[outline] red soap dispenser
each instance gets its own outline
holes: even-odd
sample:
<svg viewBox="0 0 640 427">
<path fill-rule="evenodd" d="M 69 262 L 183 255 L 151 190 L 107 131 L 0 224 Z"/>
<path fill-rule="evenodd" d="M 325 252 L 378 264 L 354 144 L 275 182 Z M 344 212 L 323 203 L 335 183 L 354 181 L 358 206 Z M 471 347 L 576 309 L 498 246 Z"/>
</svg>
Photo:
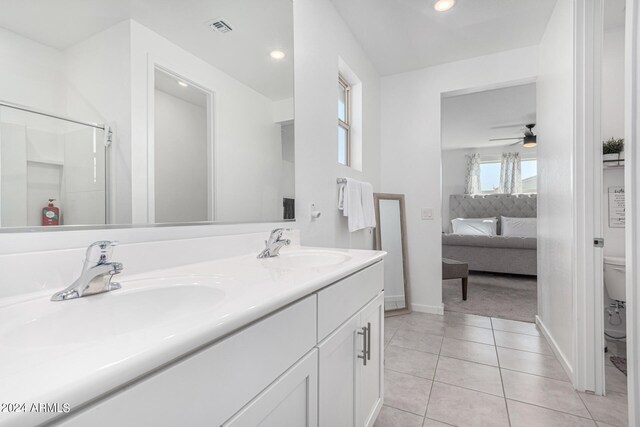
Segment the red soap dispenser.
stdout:
<svg viewBox="0 0 640 427">
<path fill-rule="evenodd" d="M 48 199 L 49 203 L 47 207 L 43 208 L 42 215 L 42 226 L 50 226 L 59 225 L 59 208 L 55 207 L 53 203 L 56 199 Z"/>
</svg>

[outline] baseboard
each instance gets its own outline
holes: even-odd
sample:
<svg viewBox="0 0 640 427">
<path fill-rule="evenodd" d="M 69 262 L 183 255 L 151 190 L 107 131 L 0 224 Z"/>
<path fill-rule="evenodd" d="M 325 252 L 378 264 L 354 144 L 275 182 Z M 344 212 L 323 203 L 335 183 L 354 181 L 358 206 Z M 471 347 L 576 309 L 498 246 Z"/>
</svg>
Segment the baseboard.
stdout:
<svg viewBox="0 0 640 427">
<path fill-rule="evenodd" d="M 385 294 L 384 298 L 385 302 L 404 302 L 406 298 L 405 297 L 404 295 L 389 295 Z"/>
<path fill-rule="evenodd" d="M 554 353 L 573 384 L 574 382 L 574 374 L 572 366 L 564 354 L 560 349 L 557 343 L 544 324 L 538 315 L 536 315 L 536 323 L 545 338 L 549 344 L 553 352 Z"/>
<path fill-rule="evenodd" d="M 444 314 L 444 305 L 442 304 L 435 306 L 418 304 L 412 303 L 411 306 L 413 311 L 417 312 L 442 315 Z"/>
</svg>

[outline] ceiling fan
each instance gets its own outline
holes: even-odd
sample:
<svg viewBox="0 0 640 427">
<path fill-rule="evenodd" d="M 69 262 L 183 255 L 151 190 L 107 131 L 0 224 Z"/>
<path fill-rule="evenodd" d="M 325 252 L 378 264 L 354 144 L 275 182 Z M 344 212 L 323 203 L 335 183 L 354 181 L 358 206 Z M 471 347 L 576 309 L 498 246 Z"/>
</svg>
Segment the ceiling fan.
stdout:
<svg viewBox="0 0 640 427">
<path fill-rule="evenodd" d="M 490 139 L 490 141 L 513 140 L 517 140 L 513 145 L 517 144 L 522 143 L 523 147 L 528 148 L 536 147 L 537 143 L 537 138 L 535 134 L 534 134 L 532 130 L 536 125 L 534 124 L 528 124 L 524 127 L 527 128 L 523 130 L 523 137 L 502 138 L 498 138 Z"/>
</svg>

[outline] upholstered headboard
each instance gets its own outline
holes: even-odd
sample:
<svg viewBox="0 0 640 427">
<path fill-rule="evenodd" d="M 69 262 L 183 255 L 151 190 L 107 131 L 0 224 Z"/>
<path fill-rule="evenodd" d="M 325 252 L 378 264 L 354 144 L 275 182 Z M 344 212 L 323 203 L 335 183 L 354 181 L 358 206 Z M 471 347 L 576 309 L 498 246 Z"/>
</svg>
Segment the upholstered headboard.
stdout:
<svg viewBox="0 0 640 427">
<path fill-rule="evenodd" d="M 474 218 L 497 217 L 503 216 L 510 217 L 537 217 L 537 194 L 531 194 L 507 195 L 505 194 L 493 194 L 489 195 L 450 195 L 449 206 L 450 219 L 459 218 Z"/>
</svg>

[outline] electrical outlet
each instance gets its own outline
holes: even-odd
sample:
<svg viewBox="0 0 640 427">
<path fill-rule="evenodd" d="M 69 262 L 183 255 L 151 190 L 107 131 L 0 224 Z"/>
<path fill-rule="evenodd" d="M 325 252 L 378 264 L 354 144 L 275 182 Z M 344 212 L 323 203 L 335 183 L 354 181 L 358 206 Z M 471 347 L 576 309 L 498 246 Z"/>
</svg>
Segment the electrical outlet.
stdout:
<svg viewBox="0 0 640 427">
<path fill-rule="evenodd" d="M 421 216 L 422 220 L 433 220 L 433 209 L 431 208 L 422 208 L 421 211 Z"/>
</svg>

